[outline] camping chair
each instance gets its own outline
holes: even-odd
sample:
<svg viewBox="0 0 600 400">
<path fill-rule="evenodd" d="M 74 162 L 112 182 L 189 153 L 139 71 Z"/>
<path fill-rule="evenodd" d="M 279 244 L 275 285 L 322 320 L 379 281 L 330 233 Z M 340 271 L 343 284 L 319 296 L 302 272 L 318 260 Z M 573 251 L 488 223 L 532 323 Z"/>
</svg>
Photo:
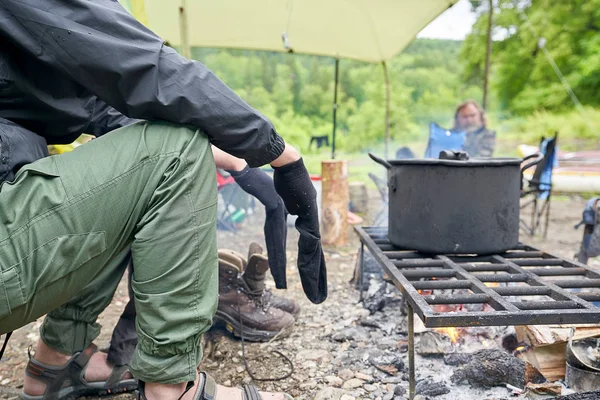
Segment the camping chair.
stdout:
<svg viewBox="0 0 600 400">
<path fill-rule="evenodd" d="M 388 188 L 386 180 L 378 177 L 372 173 L 368 173 L 368 175 L 373 182 L 374 182 L 379 193 L 382 201 L 382 205 L 379 211 L 375 217 L 373 221 L 373 226 L 383 226 L 387 225 L 388 211 L 389 204 L 388 195 Z"/>
<path fill-rule="evenodd" d="M 540 144 L 540 153 L 544 157 L 536 164 L 532 178 L 528 180 L 526 179 L 522 183 L 521 198 L 527 200 L 521 203 L 521 210 L 531 208 L 531 214 L 529 223 L 521 217 L 520 223 L 521 229 L 530 236 L 534 236 L 545 218 L 544 224 L 543 237 L 547 236 L 550 212 L 550 203 L 552 191 L 552 176 L 553 168 L 558 167 L 558 159 L 556 155 L 557 138 L 558 132 L 551 138 L 542 138 Z"/>
<path fill-rule="evenodd" d="M 460 151 L 464 150 L 466 136 L 465 132 L 455 132 L 441 127 L 432 121 L 429 126 L 429 138 L 427 148 L 425 154 L 425 158 L 438 158 L 441 151 L 446 150 Z"/>
<path fill-rule="evenodd" d="M 217 216 L 217 228 L 223 230 L 236 232 L 237 228 L 231 219 L 232 212 L 231 207 L 231 202 L 236 190 L 236 184 L 233 177 L 224 175 L 220 169 L 217 169 L 216 175 L 217 183 L 217 189 L 222 200 L 222 211 L 220 206 Z M 224 188 L 228 186 L 232 189 L 227 192 Z"/>
<path fill-rule="evenodd" d="M 249 196 L 240 187 L 235 181 L 233 177 L 221 169 L 217 169 L 216 175 L 217 183 L 217 187 L 220 199 L 219 210 L 217 214 L 217 228 L 219 229 L 233 232 L 237 232 L 237 224 L 242 220 L 249 209 L 254 208 L 254 202 L 249 200 Z"/>
</svg>

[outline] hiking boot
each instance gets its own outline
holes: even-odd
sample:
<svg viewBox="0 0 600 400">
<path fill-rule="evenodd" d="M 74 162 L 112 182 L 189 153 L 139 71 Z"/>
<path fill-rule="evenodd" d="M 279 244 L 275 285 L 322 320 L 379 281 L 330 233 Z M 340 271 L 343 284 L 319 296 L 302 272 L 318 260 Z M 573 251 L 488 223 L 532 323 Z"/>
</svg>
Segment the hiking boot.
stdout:
<svg viewBox="0 0 600 400">
<path fill-rule="evenodd" d="M 256 243 L 251 243 L 248 260 L 241 277 L 252 291 L 263 297 L 262 301 L 273 307 L 283 310 L 296 317 L 300 311 L 300 306 L 294 300 L 272 294 L 272 292 L 266 288 L 265 284 L 266 272 L 269 268 L 268 258 L 262 254 L 262 247 Z"/>
<path fill-rule="evenodd" d="M 268 259 L 263 254 L 263 249 L 261 245 L 253 241 L 249 247 L 248 258 L 247 260 L 239 253 L 233 250 L 225 249 L 220 249 L 218 252 L 219 259 L 229 262 L 237 266 L 243 272 L 241 277 L 251 290 L 254 295 L 262 297 L 261 301 L 264 303 L 292 314 L 296 318 L 299 314 L 301 309 L 298 303 L 291 299 L 275 295 L 268 289 L 266 289 L 265 284 L 266 272 L 269 268 Z"/>
<path fill-rule="evenodd" d="M 252 291 L 240 276 L 240 269 L 234 264 L 219 258 L 219 300 L 214 322 L 224 323 L 227 330 L 237 337 L 242 337 L 250 341 L 268 341 L 277 336 L 284 337 L 291 333 L 295 320 L 289 313 L 271 306 L 268 302 L 264 302 L 262 296 Z"/>
<path fill-rule="evenodd" d="M 223 260 L 232 264 L 237 267 L 239 271 L 243 271 L 247 263 L 245 257 L 239 253 L 233 250 L 225 249 L 218 249 L 218 259 Z"/>
<path fill-rule="evenodd" d="M 290 314 L 295 318 L 300 314 L 301 309 L 298 303 L 292 299 L 280 296 L 274 295 L 270 290 L 266 290 L 264 296 L 268 298 L 264 299 L 273 307 L 277 308 L 286 312 Z"/>
</svg>

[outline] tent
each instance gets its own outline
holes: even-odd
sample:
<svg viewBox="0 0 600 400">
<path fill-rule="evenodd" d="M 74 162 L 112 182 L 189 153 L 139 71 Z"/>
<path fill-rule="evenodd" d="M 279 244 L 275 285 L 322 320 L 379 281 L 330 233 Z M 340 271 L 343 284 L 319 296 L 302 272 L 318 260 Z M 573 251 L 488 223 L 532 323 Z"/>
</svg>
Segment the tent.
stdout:
<svg viewBox="0 0 600 400">
<path fill-rule="evenodd" d="M 335 114 L 337 106 L 337 80 L 340 58 L 344 58 L 375 63 L 382 63 L 388 84 L 386 61 L 392 58 L 407 46 L 421 30 L 440 14 L 458 0 L 250 0 L 180 0 L 176 1 L 154 0 L 121 0 L 134 16 L 171 44 L 180 48 L 183 55 L 190 57 L 190 47 L 229 48 L 297 53 L 332 57 L 336 59 L 336 87 L 334 95 L 332 153 L 333 158 L 335 153 Z M 386 110 L 386 145 L 389 135 L 389 86 L 387 92 L 388 100 Z"/>
</svg>

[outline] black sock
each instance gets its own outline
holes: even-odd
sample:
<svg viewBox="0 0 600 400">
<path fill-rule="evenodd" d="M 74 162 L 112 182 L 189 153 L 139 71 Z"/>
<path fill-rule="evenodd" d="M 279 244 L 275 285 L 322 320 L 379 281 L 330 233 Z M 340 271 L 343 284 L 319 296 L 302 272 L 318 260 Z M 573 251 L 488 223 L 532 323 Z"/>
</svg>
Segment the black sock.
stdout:
<svg viewBox="0 0 600 400">
<path fill-rule="evenodd" d="M 266 217 L 264 227 L 264 231 L 270 270 L 275 282 L 277 289 L 286 289 L 286 258 L 287 226 L 286 222 L 287 216 L 287 212 L 282 199 L 278 198 L 278 207 L 274 209 L 266 211 Z"/>
<path fill-rule="evenodd" d="M 250 168 L 247 166 L 241 171 L 228 171 L 243 190 L 257 198 L 265 207 L 266 211 L 266 217 L 264 227 L 264 232 L 270 269 L 274 279 L 277 289 L 286 289 L 286 254 L 287 224 L 286 226 L 287 212 L 283 202 L 275 190 L 273 180 L 264 172 L 257 168 Z"/>
<path fill-rule="evenodd" d="M 266 210 L 272 210 L 278 207 L 278 201 L 279 197 L 274 187 L 273 180 L 263 171 L 257 168 L 250 168 L 247 166 L 241 171 L 226 170 L 231 175 L 239 186 L 246 192 L 255 197 L 265 206 Z"/>
</svg>

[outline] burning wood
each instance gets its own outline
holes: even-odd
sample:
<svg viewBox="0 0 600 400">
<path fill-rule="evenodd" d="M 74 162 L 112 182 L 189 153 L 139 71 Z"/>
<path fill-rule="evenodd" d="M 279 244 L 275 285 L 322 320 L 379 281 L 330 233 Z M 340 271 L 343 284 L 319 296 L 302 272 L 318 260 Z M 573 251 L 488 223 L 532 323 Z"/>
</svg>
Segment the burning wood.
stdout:
<svg viewBox="0 0 600 400">
<path fill-rule="evenodd" d="M 500 350 L 482 350 L 473 354 L 468 363 L 461 367 L 457 368 L 451 379 L 454 383 L 467 382 L 473 386 L 482 387 L 503 386 L 507 383 L 516 387 L 523 388 L 527 382 L 542 383 L 545 381 L 544 377 L 533 367 L 511 355 Z"/>
<path fill-rule="evenodd" d="M 455 344 L 459 342 L 460 338 L 460 334 L 458 329 L 453 327 L 448 327 L 450 328 L 435 328 L 434 330 L 438 332 L 442 333 L 448 336 L 453 344 Z"/>
</svg>

